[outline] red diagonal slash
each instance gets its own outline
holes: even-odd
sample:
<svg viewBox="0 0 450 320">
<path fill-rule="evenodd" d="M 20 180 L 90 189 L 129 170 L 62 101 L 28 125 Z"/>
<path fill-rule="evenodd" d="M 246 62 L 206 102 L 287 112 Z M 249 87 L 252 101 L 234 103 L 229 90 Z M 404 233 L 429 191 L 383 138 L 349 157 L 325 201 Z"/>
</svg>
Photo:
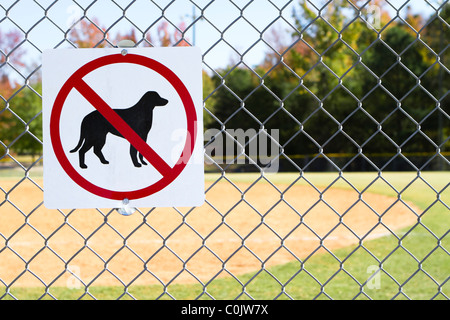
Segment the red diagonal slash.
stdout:
<svg viewBox="0 0 450 320">
<path fill-rule="evenodd" d="M 162 176 L 166 177 L 171 174 L 172 168 L 148 145 L 125 121 L 82 79 L 79 79 L 74 86 L 77 91 L 94 107 L 104 116 L 106 120 L 116 128 L 122 136 L 140 152 L 154 167 Z"/>
</svg>

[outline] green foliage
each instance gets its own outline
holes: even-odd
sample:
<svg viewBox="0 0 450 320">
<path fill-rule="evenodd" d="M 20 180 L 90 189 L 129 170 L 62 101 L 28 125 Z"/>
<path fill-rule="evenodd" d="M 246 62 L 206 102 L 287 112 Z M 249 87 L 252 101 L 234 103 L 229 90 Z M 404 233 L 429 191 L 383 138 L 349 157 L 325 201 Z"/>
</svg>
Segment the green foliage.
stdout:
<svg viewBox="0 0 450 320">
<path fill-rule="evenodd" d="M 42 85 L 39 81 L 38 83 L 24 87 L 6 102 L 4 107 L 0 114 L 0 135 L 2 143 L 5 144 L 9 152 L 15 154 L 27 154 L 36 155 L 42 153 L 42 102 L 41 98 L 42 90 Z M 3 147 L 3 154 L 7 150 Z"/>
<path fill-rule="evenodd" d="M 449 30 L 442 20 L 449 20 L 449 4 L 436 16 L 429 17 L 427 22 L 409 15 L 407 21 L 416 25 L 414 30 L 399 19 L 392 20 L 386 12 L 382 11 L 383 23 L 381 31 L 375 30 L 362 21 L 346 0 L 325 7 L 320 15 L 305 1 L 301 1 L 301 8 L 294 16 L 298 32 L 293 33 L 289 47 L 281 57 L 270 53 L 261 65 L 252 69 L 241 63 L 221 71 L 211 78 L 216 90 L 209 98 L 210 110 L 218 118 L 208 124 L 212 128 L 272 128 L 280 130 L 280 142 L 287 155 L 309 155 L 321 152 L 328 154 L 356 154 L 361 150 L 366 154 L 395 154 L 399 151 L 407 153 L 435 153 L 437 145 L 441 151 L 449 149 L 448 130 L 450 123 L 448 116 L 448 72 L 438 63 L 437 54 L 443 66 L 449 58 L 449 50 L 444 50 Z"/>
</svg>

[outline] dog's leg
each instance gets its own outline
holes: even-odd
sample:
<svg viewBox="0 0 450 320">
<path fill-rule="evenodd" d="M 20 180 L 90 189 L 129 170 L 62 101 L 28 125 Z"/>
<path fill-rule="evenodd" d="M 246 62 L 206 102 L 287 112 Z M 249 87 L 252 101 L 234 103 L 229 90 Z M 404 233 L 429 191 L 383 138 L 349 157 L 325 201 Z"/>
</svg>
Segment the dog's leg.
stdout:
<svg viewBox="0 0 450 320">
<path fill-rule="evenodd" d="M 139 158 L 141 162 L 143 165 L 147 165 L 146 160 L 145 162 L 144 157 L 140 152 L 139 154 Z"/>
<path fill-rule="evenodd" d="M 144 159 L 144 157 L 140 152 L 139 154 L 139 158 L 140 160 L 143 165 L 147 165 L 147 163 Z M 143 141 L 147 141 L 148 130 L 147 133 L 139 136 L 141 137 Z"/>
<path fill-rule="evenodd" d="M 137 155 L 137 149 L 135 148 L 131 145 L 130 146 L 130 153 L 131 159 L 135 167 L 141 167 L 142 165 L 138 162 Z"/>
<path fill-rule="evenodd" d="M 85 143 L 81 148 L 79 151 L 79 164 L 80 168 L 85 169 L 87 168 L 87 165 L 85 163 L 85 153 L 92 147 Z"/>
<path fill-rule="evenodd" d="M 101 163 L 105 164 L 109 164 L 109 163 L 105 158 L 102 152 L 102 147 L 104 146 L 94 146 L 94 154 L 96 154 L 99 159 L 101 162 Z"/>
<path fill-rule="evenodd" d="M 103 148 L 106 142 L 106 134 L 103 135 L 105 136 L 99 135 L 97 135 L 95 141 L 93 141 L 93 151 L 94 153 L 99 159 L 102 164 L 109 164 L 109 163 L 105 158 L 102 152 L 102 148 Z"/>
</svg>

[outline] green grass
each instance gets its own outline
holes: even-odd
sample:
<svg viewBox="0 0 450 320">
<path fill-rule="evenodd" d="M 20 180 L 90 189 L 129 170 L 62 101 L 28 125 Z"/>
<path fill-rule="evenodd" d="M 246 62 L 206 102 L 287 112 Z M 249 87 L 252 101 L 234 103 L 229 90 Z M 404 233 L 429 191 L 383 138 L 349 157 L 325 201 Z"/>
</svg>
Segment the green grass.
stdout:
<svg viewBox="0 0 450 320">
<path fill-rule="evenodd" d="M 60 287 L 50 288 L 47 294 L 43 288 L 11 288 L 10 293 L 19 299 L 57 298 L 62 299 L 92 299 L 92 295 L 98 299 L 129 299 L 133 297 L 137 299 L 210 299 L 210 295 L 217 299 L 248 299 L 249 295 L 255 299 L 330 299 L 408 299 L 444 299 L 450 296 L 450 256 L 446 250 L 450 250 L 450 210 L 443 204 L 450 205 L 450 172 L 422 172 L 419 176 L 414 172 L 396 173 L 385 172 L 380 176 L 376 173 L 347 173 L 341 177 L 334 173 L 306 173 L 301 178 L 299 174 L 285 173 L 266 176 L 270 181 L 281 188 L 286 187 L 292 183 L 306 184 L 310 183 L 322 190 L 331 184 L 333 188 L 355 189 L 359 191 L 372 192 L 396 197 L 414 203 L 420 210 L 420 224 L 396 232 L 396 236 L 392 235 L 361 243 L 363 244 L 305 257 L 300 261 L 295 261 L 246 274 L 212 280 L 205 287 L 199 284 L 169 285 L 164 292 L 163 285 L 139 286 L 130 286 L 125 291 L 123 287 L 89 287 L 87 291 L 83 289 L 69 289 Z M 253 174 L 227 174 L 226 178 L 233 182 L 251 183 L 261 176 Z M 382 269 L 373 280 L 368 280 L 372 273 L 370 268 L 381 265 Z M 220 176 L 207 173 L 206 180 L 212 182 Z"/>
<path fill-rule="evenodd" d="M 3 179 L 13 179 L 22 178 L 26 176 L 27 176 L 33 179 L 38 178 L 42 178 L 43 172 L 43 167 L 41 166 L 34 166 L 31 168 L 23 167 L 25 168 L 16 167 L 12 169 L 10 168 L 0 167 L 0 180 Z"/>
</svg>

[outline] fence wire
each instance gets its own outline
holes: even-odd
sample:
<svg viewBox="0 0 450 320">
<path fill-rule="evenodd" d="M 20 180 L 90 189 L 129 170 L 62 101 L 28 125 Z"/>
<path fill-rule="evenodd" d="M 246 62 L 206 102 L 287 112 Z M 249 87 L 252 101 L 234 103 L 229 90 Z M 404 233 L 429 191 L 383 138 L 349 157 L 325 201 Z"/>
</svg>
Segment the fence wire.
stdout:
<svg viewBox="0 0 450 320">
<path fill-rule="evenodd" d="M 36 298 L 40 299 L 89 298 L 216 299 L 323 299 L 414 299 L 427 290 L 429 299 L 448 299 L 450 274 L 448 178 L 449 158 L 448 68 L 449 22 L 447 1 L 262 1 L 38 0 L 6 0 L 0 4 L 1 143 L 0 220 L 0 298 L 5 299 Z M 205 161 L 210 172 L 205 192 L 207 201 L 202 208 L 138 209 L 126 224 L 115 210 L 46 210 L 43 205 L 41 119 L 40 56 L 45 49 L 116 46 L 120 32 L 140 46 L 196 45 L 202 49 L 205 78 L 215 80 L 204 84 L 204 113 L 209 125 L 217 130 L 205 140 Z M 277 151 L 268 164 L 291 174 L 268 175 L 267 167 L 249 155 L 248 148 L 255 136 L 243 142 L 228 132 L 238 123 L 252 123 L 255 129 L 279 129 L 280 138 L 272 138 Z M 232 141 L 242 152 L 225 161 L 208 151 L 208 146 L 219 137 Z M 393 47 L 387 34 L 399 24 L 413 40 L 404 47 Z M 417 109 L 422 111 L 420 119 L 406 106 L 408 97 L 414 98 L 418 90 L 432 106 Z M 370 75 L 373 84 L 360 90 L 349 79 L 358 70 Z M 401 83 L 386 84 L 389 73 L 405 74 L 413 85 L 394 93 Z M 380 67 L 368 61 L 378 49 L 395 58 L 392 64 Z M 408 62 L 410 51 L 424 51 L 428 63 L 418 70 Z M 334 99 L 342 92 L 356 105 L 348 114 L 338 114 L 339 102 Z M 364 209 L 370 213 L 358 218 L 372 220 L 371 225 L 361 230 L 348 217 Z M 389 100 L 395 107 L 383 114 L 367 107 L 374 97 L 382 103 Z M 243 69 L 251 88 L 240 92 L 232 79 Z M 300 99 L 299 91 L 310 98 L 303 114 L 292 106 Z M 401 138 L 388 128 L 403 129 L 406 120 L 413 129 Z M 369 148 L 380 139 L 390 146 L 389 152 Z M 349 172 L 357 162 L 363 162 L 370 173 Z M 271 107 L 263 112 L 251 104 L 271 100 Z M 342 207 L 332 195 L 335 189 L 348 191 L 334 197 L 348 199 Z M 427 150 L 408 148 L 417 139 L 428 146 Z M 302 155 L 291 147 L 304 144 L 312 150 Z M 389 173 L 399 163 L 409 171 L 402 174 Z M 331 151 L 341 140 L 346 141 L 347 151 Z M 424 21 L 415 13 L 416 6 L 429 12 Z M 356 44 L 367 32 L 372 36 L 358 49 Z M 320 86 L 318 74 L 326 74 L 328 86 Z M 325 169 L 335 175 L 311 174 L 316 169 Z M 314 130 L 330 130 L 325 138 L 316 136 Z M 425 84 L 431 72 L 436 79 L 431 88 Z M 371 200 L 371 191 L 385 193 L 382 198 Z M 222 98 L 226 97 L 227 112 L 218 109 Z M 358 26 L 366 31 L 359 35 L 348 35 Z M 376 127 L 367 135 L 361 133 L 370 126 Z M 217 59 L 226 59 L 225 65 L 217 66 Z M 245 159 L 243 166 L 236 166 L 237 159 Z M 101 288 L 106 286 L 110 292 L 106 297 Z M 419 193 L 432 194 L 425 201 Z M 259 53 L 259 62 L 249 59 Z M 399 206 L 403 215 L 394 217 Z M 441 169 L 437 175 L 427 169 Z M 253 172 L 238 175 L 237 170 Z M 178 282 L 187 289 L 180 292 Z M 417 203 L 406 200 L 417 197 Z M 303 197 L 307 189 L 312 195 Z M 400 264 L 402 270 L 391 267 Z"/>
</svg>

